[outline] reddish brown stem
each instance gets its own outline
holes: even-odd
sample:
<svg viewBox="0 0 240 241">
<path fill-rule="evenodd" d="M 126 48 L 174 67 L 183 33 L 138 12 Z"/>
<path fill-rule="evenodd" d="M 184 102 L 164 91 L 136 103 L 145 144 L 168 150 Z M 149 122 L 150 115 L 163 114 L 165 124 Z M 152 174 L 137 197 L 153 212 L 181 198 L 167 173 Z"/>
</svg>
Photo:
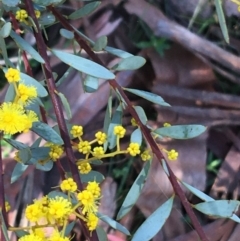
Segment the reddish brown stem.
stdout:
<svg viewBox="0 0 240 241">
<path fill-rule="evenodd" d="M 115 80 L 110 80 L 109 83 L 113 88 L 119 92 L 121 96 L 127 104 L 128 109 L 130 113 L 135 119 L 140 127 L 144 136 L 151 147 L 153 152 L 161 164 L 161 159 L 164 159 L 164 157 L 157 145 L 151 134 L 150 130 L 144 125 L 142 123 L 137 114 L 130 101 L 127 97 L 122 89 Z M 191 206 L 187 199 L 176 178 L 166 161 L 169 172 L 169 179 L 171 183 L 176 194 L 177 194 L 190 218 L 195 229 L 202 241 L 208 241 L 208 240 L 196 216 L 193 211 Z M 67 21 L 52 5 L 48 7 L 63 26 L 68 30 L 74 32 L 75 39 L 79 44 L 89 55 L 92 60 L 103 66 L 105 65 L 102 62 L 98 57 L 91 49 L 87 43 L 78 35 L 74 29 Z"/>
</svg>

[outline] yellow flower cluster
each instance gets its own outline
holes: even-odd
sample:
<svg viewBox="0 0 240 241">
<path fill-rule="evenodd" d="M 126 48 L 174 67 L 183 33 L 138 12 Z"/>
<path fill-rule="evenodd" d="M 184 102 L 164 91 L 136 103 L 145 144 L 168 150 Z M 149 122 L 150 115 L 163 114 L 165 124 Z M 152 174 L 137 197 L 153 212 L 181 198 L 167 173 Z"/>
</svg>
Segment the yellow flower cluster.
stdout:
<svg viewBox="0 0 240 241">
<path fill-rule="evenodd" d="M 103 145 L 106 141 L 107 139 L 107 135 L 104 133 L 100 131 L 96 133 L 95 136 L 99 145 Z"/>
<path fill-rule="evenodd" d="M 103 147 L 95 147 L 93 150 L 92 156 L 93 155 L 95 157 L 99 157 L 100 158 L 103 154 L 104 156 L 104 151 Z"/>
<path fill-rule="evenodd" d="M 89 142 L 87 141 L 80 141 L 78 145 L 78 151 L 81 153 L 85 154 L 89 154 L 91 151 L 91 146 Z"/>
<path fill-rule="evenodd" d="M 11 208 L 11 207 L 8 201 L 5 201 L 5 208 L 6 212 L 9 212 Z"/>
<path fill-rule="evenodd" d="M 64 191 L 75 192 L 77 189 L 77 185 L 73 180 L 72 178 L 69 178 L 65 180 L 61 183 L 60 187 L 62 191 Z"/>
<path fill-rule="evenodd" d="M 177 160 L 178 156 L 178 152 L 175 150 L 173 149 L 167 152 L 168 158 L 169 160 L 173 161 Z"/>
<path fill-rule="evenodd" d="M 166 122 L 166 123 L 163 124 L 164 127 L 170 127 L 171 125 L 171 124 Z"/>
<path fill-rule="evenodd" d="M 125 128 L 119 125 L 117 126 L 115 126 L 114 129 L 114 134 L 120 138 L 123 138 L 125 136 L 126 130 Z"/>
<path fill-rule="evenodd" d="M 145 150 L 141 155 L 142 160 L 144 161 L 148 161 L 152 159 L 152 157 L 149 152 L 149 150 Z"/>
<path fill-rule="evenodd" d="M 5 76 L 10 84 L 13 84 L 16 94 L 15 98 L 13 102 L 4 102 L 0 107 L 0 131 L 4 131 L 4 134 L 9 134 L 11 135 L 22 132 L 27 132 L 32 127 L 32 123 L 38 121 L 38 117 L 34 111 L 26 110 L 25 108 L 31 101 L 37 97 L 37 91 L 35 87 L 25 85 L 21 82 L 20 73 L 17 69 L 10 68 L 6 71 Z"/>
<path fill-rule="evenodd" d="M 78 166 L 78 168 L 81 174 L 88 174 L 92 169 L 90 164 L 88 163 L 79 163 Z"/>
<path fill-rule="evenodd" d="M 72 127 L 72 128 L 70 132 L 73 136 L 74 138 L 81 137 L 83 134 L 83 128 L 84 127 L 75 125 L 73 126 Z"/>
<path fill-rule="evenodd" d="M 58 161 L 56 160 L 59 159 L 63 153 L 63 148 L 62 146 L 51 143 L 46 143 L 46 146 L 50 147 L 50 151 L 49 154 L 50 158 L 54 161 Z"/>
<path fill-rule="evenodd" d="M 138 126 L 138 125 L 135 119 L 133 117 L 131 120 L 132 127 L 133 125 L 134 127 L 137 126 Z"/>
<path fill-rule="evenodd" d="M 22 9 L 21 9 L 17 11 L 16 12 L 15 16 L 18 21 L 21 22 L 26 22 L 27 18 L 28 18 L 28 14 L 26 10 Z"/>
<path fill-rule="evenodd" d="M 140 154 L 140 147 L 138 143 L 130 143 L 129 147 L 127 149 L 128 153 L 132 156 L 137 156 L 135 155 Z"/>
</svg>

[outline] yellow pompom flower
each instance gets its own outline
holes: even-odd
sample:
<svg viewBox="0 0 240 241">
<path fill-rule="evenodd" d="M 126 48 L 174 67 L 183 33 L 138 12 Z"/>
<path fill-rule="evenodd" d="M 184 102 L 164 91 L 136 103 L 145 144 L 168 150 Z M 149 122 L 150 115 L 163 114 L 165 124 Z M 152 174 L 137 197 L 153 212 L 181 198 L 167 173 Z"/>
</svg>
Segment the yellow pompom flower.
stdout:
<svg viewBox="0 0 240 241">
<path fill-rule="evenodd" d="M 12 68 L 9 68 L 5 74 L 5 76 L 7 79 L 9 83 L 15 82 L 19 82 L 20 80 L 20 71 L 16 69 Z"/>
<path fill-rule="evenodd" d="M 135 119 L 133 118 L 132 117 L 131 122 L 132 126 L 138 126 L 138 125 Z"/>
<path fill-rule="evenodd" d="M 88 174 L 92 169 L 91 165 L 88 163 L 80 163 L 79 165 L 78 163 L 78 168 L 81 174 Z"/>
<path fill-rule="evenodd" d="M 78 144 L 78 151 L 81 153 L 86 154 L 90 153 L 91 149 L 91 146 L 89 142 L 87 141 L 80 141 Z"/>
<path fill-rule="evenodd" d="M 55 230 L 54 231 L 50 238 L 49 237 L 49 241 L 69 241 L 71 240 L 67 237 L 61 237 L 63 236 L 59 231 Z"/>
<path fill-rule="evenodd" d="M 91 213 L 90 212 L 87 216 L 87 220 L 86 223 L 89 231 L 92 231 L 96 229 L 98 222 L 98 218 L 95 214 Z"/>
<path fill-rule="evenodd" d="M 27 105 L 31 103 L 32 100 L 37 97 L 37 91 L 36 87 L 32 86 L 28 86 L 23 84 L 19 84 L 18 87 L 18 101 L 20 102 L 19 104 Z"/>
<path fill-rule="evenodd" d="M 105 143 L 107 139 L 107 135 L 104 133 L 100 131 L 96 133 L 95 136 L 97 140 L 99 145 L 101 145 Z"/>
<path fill-rule="evenodd" d="M 75 125 L 73 126 L 72 127 L 70 133 L 72 134 L 74 138 L 81 137 L 83 134 L 83 127 L 81 126 Z"/>
<path fill-rule="evenodd" d="M 173 149 L 167 152 L 168 158 L 169 160 L 173 161 L 177 160 L 178 156 L 178 152 L 175 150 Z"/>
<path fill-rule="evenodd" d="M 88 184 L 86 188 L 86 190 L 87 190 L 92 193 L 95 199 L 98 199 L 99 198 L 101 194 L 101 190 L 99 186 L 99 185 L 100 184 L 95 181 L 91 182 L 88 182 Z"/>
<path fill-rule="evenodd" d="M 77 189 L 77 185 L 72 178 L 68 178 L 68 179 L 62 181 L 62 183 L 60 185 L 61 190 L 64 191 L 75 192 Z"/>
<path fill-rule="evenodd" d="M 119 125 L 117 126 L 115 126 L 114 129 L 114 134 L 118 136 L 120 137 L 118 138 L 123 138 L 126 132 L 126 129 L 123 127 Z"/>
<path fill-rule="evenodd" d="M 149 150 L 145 150 L 141 155 L 141 157 L 143 161 L 147 161 L 151 160 L 152 156 L 150 155 Z"/>
<path fill-rule="evenodd" d="M 28 205 L 25 211 L 25 215 L 27 219 L 31 222 L 38 222 L 44 218 L 46 218 L 47 214 L 47 209 L 45 205 L 44 199 L 39 199 L 41 200 L 34 200 L 34 203 L 30 205 Z"/>
<path fill-rule="evenodd" d="M 135 155 L 140 154 L 140 147 L 138 143 L 130 143 L 129 147 L 127 149 L 128 153 L 132 156 L 137 156 Z"/>
<path fill-rule="evenodd" d="M 85 190 L 77 194 L 77 198 L 81 203 L 81 204 L 83 207 L 82 212 L 83 214 L 88 213 L 96 213 L 97 211 L 97 207 L 94 196 L 95 195 L 91 194 L 93 193 L 87 190 Z"/>
<path fill-rule="evenodd" d="M 38 10 L 34 10 L 35 14 L 37 19 L 41 17 L 41 12 Z"/>
<path fill-rule="evenodd" d="M 71 202 L 64 198 L 59 196 L 54 197 L 56 198 L 50 198 L 48 204 L 48 213 L 50 218 L 53 219 L 58 222 L 64 220 L 66 220 L 72 212 L 72 206 Z"/>
<path fill-rule="evenodd" d="M 92 156 L 93 155 L 95 157 L 99 157 L 103 155 L 104 155 L 104 151 L 103 147 L 95 147 L 93 150 Z"/>
<path fill-rule="evenodd" d="M 0 131 L 4 131 L 4 134 L 8 134 L 12 135 L 21 132 L 29 130 L 32 126 L 32 123 L 38 120 L 37 115 L 32 111 L 28 111 L 26 114 L 25 111 L 21 105 L 9 102 L 4 102 L 0 107 Z"/>
<path fill-rule="evenodd" d="M 171 124 L 166 122 L 166 123 L 163 124 L 164 127 L 170 127 L 171 125 Z"/>
<path fill-rule="evenodd" d="M 55 161 L 60 158 L 63 153 L 63 148 L 62 146 L 51 143 L 48 143 L 45 145 L 50 147 L 50 150 L 49 155 L 52 160 Z"/>
<path fill-rule="evenodd" d="M 15 12 L 17 13 L 15 15 L 16 19 L 20 22 L 25 22 L 28 17 L 28 14 L 26 10 L 22 9 L 19 10 Z"/>
<path fill-rule="evenodd" d="M 44 241 L 44 239 L 34 234 L 29 234 L 27 235 L 26 235 L 20 238 L 19 241 Z"/>
<path fill-rule="evenodd" d="M 5 201 L 5 208 L 6 212 L 9 212 L 11 208 L 11 207 L 8 201 Z"/>
<path fill-rule="evenodd" d="M 45 228 L 34 228 L 34 230 L 32 230 L 32 233 L 37 236 L 43 239 L 44 239 L 46 235 L 44 229 Z"/>
</svg>

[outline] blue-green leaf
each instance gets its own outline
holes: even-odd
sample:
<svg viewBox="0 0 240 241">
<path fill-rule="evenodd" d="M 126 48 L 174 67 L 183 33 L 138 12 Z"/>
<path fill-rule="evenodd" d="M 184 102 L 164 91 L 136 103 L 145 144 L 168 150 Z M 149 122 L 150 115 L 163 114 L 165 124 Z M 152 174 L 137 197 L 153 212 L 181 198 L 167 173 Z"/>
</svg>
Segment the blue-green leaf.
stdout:
<svg viewBox="0 0 240 241">
<path fill-rule="evenodd" d="M 126 88 L 123 89 L 125 90 L 136 95 L 141 97 L 153 103 L 164 106 L 171 106 L 163 100 L 162 97 L 159 96 L 153 93 L 141 90 Z"/>
<path fill-rule="evenodd" d="M 173 196 L 163 204 L 147 218 L 144 222 L 138 229 L 134 235 L 132 239 L 132 241 L 148 241 L 154 237 L 157 234 L 164 224 L 169 216 L 171 212 L 174 198 L 174 196 Z"/>
<path fill-rule="evenodd" d="M 91 171 L 87 174 L 80 174 L 81 181 L 84 183 L 86 183 L 90 181 L 95 181 L 99 183 L 100 183 L 106 178 L 99 172 L 95 171 Z"/>
<path fill-rule="evenodd" d="M 68 196 L 62 192 L 58 191 L 51 191 L 51 192 L 47 194 L 48 198 L 53 199 L 59 196 L 60 197 L 64 197 L 62 198 L 68 199 Z"/>
<path fill-rule="evenodd" d="M 95 77 L 97 78 L 106 79 L 114 79 L 115 77 L 115 75 L 110 71 L 104 67 L 94 62 L 84 58 L 75 55 L 60 51 L 56 50 L 52 50 L 53 54 L 56 56 L 65 63 L 70 66 L 78 70 L 79 71 Z"/>
<path fill-rule="evenodd" d="M 77 10 L 68 16 L 69 19 L 78 19 L 83 17 L 86 16 L 94 11 L 101 3 L 100 1 L 95 1 L 97 2 L 92 2 L 88 4 L 87 4 L 80 9 Z"/>
<path fill-rule="evenodd" d="M 66 115 L 68 120 L 72 118 L 72 115 L 70 106 L 66 97 L 61 93 L 59 92 L 57 93 L 61 100 L 65 110 L 66 111 Z"/>
<path fill-rule="evenodd" d="M 212 201 L 200 203 L 196 205 L 192 205 L 193 207 L 199 211 L 208 215 L 211 216 L 223 218 L 229 218 L 233 216 L 234 212 L 236 212 L 237 211 L 240 204 L 240 202 L 236 200 L 215 200 L 217 201 Z"/>
<path fill-rule="evenodd" d="M 1 232 L 3 235 L 6 241 L 10 241 L 9 237 L 8 236 L 8 231 L 6 226 L 5 219 L 3 217 L 2 210 L 0 207 L 0 221 L 1 223 L 0 228 L 1 226 L 0 230 L 2 230 L 2 232 Z"/>
<path fill-rule="evenodd" d="M 25 165 L 21 163 L 17 163 L 14 168 L 11 176 L 11 183 L 13 183 L 19 179 L 24 172 L 28 167 L 28 165 Z"/>
<path fill-rule="evenodd" d="M 60 33 L 64 38 L 69 39 L 73 39 L 74 37 L 73 31 L 72 33 L 71 31 L 61 28 L 60 31 Z"/>
<path fill-rule="evenodd" d="M 99 241 L 104 241 L 108 240 L 107 235 L 105 231 L 102 227 L 98 226 L 96 229 L 96 231 L 98 238 Z"/>
<path fill-rule="evenodd" d="M 138 143 L 141 147 L 142 141 L 142 133 L 140 129 L 141 128 L 138 128 L 132 132 L 130 142 L 133 143 Z"/>
<path fill-rule="evenodd" d="M 9 7 L 15 7 L 19 4 L 20 0 L 2 0 L 3 4 L 4 4 Z"/>
<path fill-rule="evenodd" d="M 14 66 L 11 62 L 8 57 L 7 48 L 5 43 L 5 39 L 1 37 L 0 38 L 0 43 L 1 55 L 3 56 L 6 66 L 14 68 Z"/>
<path fill-rule="evenodd" d="M 93 47 L 93 50 L 97 52 L 100 51 L 101 51 L 106 47 L 107 43 L 107 38 L 106 36 L 102 36 L 98 38 L 95 43 Z"/>
<path fill-rule="evenodd" d="M 39 22 L 41 25 L 50 25 L 54 23 L 56 19 L 54 15 L 51 13 L 46 13 L 44 14 L 40 17 Z"/>
<path fill-rule="evenodd" d="M 62 139 L 51 127 L 44 123 L 40 122 L 34 122 L 32 126 L 31 130 L 37 134 L 45 140 L 49 142 L 51 142 L 55 144 L 61 145 L 63 144 L 63 140 Z"/>
<path fill-rule="evenodd" d="M 6 93 L 4 101 L 6 102 L 10 102 L 14 101 L 16 95 L 15 92 L 14 85 L 12 84 L 10 84 L 7 90 L 7 93 Z"/>
<path fill-rule="evenodd" d="M 38 96 L 41 97 L 45 97 L 49 94 L 48 93 L 44 86 L 39 82 L 30 76 L 26 74 L 22 73 L 20 73 L 21 80 L 23 83 L 27 85 L 36 87 Z"/>
<path fill-rule="evenodd" d="M 143 57 L 139 56 L 133 56 L 126 58 L 122 59 L 119 63 L 112 67 L 112 69 L 117 71 L 128 70 L 133 70 L 138 69 L 143 66 L 146 62 L 146 61 Z"/>
<path fill-rule="evenodd" d="M 88 75 L 87 75 L 85 79 L 83 84 L 84 86 L 84 90 L 88 93 L 92 93 L 96 91 L 99 87 L 99 82 L 98 78 Z"/>
<path fill-rule="evenodd" d="M 48 6 L 54 4 L 52 5 L 56 5 L 62 3 L 63 0 L 33 0 L 34 3 L 41 5 Z"/>
<path fill-rule="evenodd" d="M 151 164 L 151 161 L 147 161 L 142 170 L 139 174 L 134 183 L 128 193 L 117 215 L 117 220 L 119 220 L 125 216 L 132 208 L 135 204 L 140 194 L 145 183 L 146 179 L 148 175 Z"/>
<path fill-rule="evenodd" d="M 21 238 L 22 237 L 29 234 L 30 233 L 22 230 L 15 230 L 17 231 L 13 231 L 16 233 L 17 237 Z"/>
<path fill-rule="evenodd" d="M 138 116 L 143 124 L 146 125 L 146 124 L 148 120 L 146 115 L 145 112 L 141 106 L 134 106 L 134 108 L 136 111 L 138 115 Z"/>
<path fill-rule="evenodd" d="M 174 139 L 188 139 L 196 137 L 200 135 L 204 132 L 205 132 L 207 128 L 205 126 L 199 125 L 175 125 L 177 126 L 162 127 L 155 130 L 153 132 L 159 135 L 173 138 Z"/>
<path fill-rule="evenodd" d="M 38 52 L 26 41 L 13 31 L 11 31 L 10 35 L 19 47 L 21 49 L 25 51 L 34 59 L 39 62 L 43 64 L 44 63 L 45 63 L 44 59 L 40 56 Z"/>
<path fill-rule="evenodd" d="M 4 138 L 5 141 L 18 150 L 24 149 L 29 147 L 25 144 L 15 140 L 7 138 Z"/>
<path fill-rule="evenodd" d="M 65 237 L 69 236 L 74 227 L 74 226 L 76 222 L 74 221 L 70 223 L 66 226 L 66 228 L 64 233 L 64 237 Z"/>
<path fill-rule="evenodd" d="M 133 55 L 120 49 L 118 49 L 111 47 L 107 46 L 106 48 L 105 46 L 105 51 L 121 58 L 128 58 L 133 56 Z"/>
<path fill-rule="evenodd" d="M 20 149 L 18 153 L 18 155 L 22 163 L 25 164 L 31 159 L 31 152 L 29 147 L 21 149 Z"/>
<path fill-rule="evenodd" d="M 5 38 L 9 36 L 12 29 L 12 24 L 9 22 L 8 22 L 4 24 L 0 31 L 0 33 L 1 37 Z"/>
<path fill-rule="evenodd" d="M 42 161 L 43 160 L 38 160 L 36 164 L 36 169 L 44 171 L 50 171 L 53 167 L 53 162 L 54 161 L 50 160 L 46 162 Z"/>
<path fill-rule="evenodd" d="M 227 27 L 225 18 L 224 13 L 222 7 L 222 1 L 220 0 L 214 0 L 215 2 L 216 9 L 219 21 L 220 26 L 225 40 L 229 45 L 229 40 L 228 29 Z"/>
<path fill-rule="evenodd" d="M 123 226 L 119 223 L 107 216 L 99 213 L 97 213 L 97 216 L 103 221 L 107 223 L 113 228 L 120 231 L 121 232 L 127 235 L 130 235 L 130 232 Z"/>
</svg>

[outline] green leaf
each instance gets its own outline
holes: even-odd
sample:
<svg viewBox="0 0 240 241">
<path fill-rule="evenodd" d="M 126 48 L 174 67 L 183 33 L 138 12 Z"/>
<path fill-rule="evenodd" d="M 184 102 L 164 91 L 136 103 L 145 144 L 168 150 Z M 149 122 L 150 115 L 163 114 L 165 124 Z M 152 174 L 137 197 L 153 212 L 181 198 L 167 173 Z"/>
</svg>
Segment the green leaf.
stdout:
<svg viewBox="0 0 240 241">
<path fill-rule="evenodd" d="M 66 226 L 66 228 L 64 233 L 64 237 L 65 237 L 69 236 L 74 227 L 74 226 L 76 222 L 74 221 L 70 223 Z"/>
<path fill-rule="evenodd" d="M 10 22 L 6 22 L 8 23 L 5 23 L 3 27 L 1 28 L 0 33 L 1 37 L 4 38 L 5 38 L 9 36 L 12 29 L 12 24 Z"/>
<path fill-rule="evenodd" d="M 20 0 L 2 0 L 3 4 L 4 4 L 10 7 L 15 7 L 19 4 Z"/>
<path fill-rule="evenodd" d="M 95 77 L 97 78 L 106 79 L 114 79 L 115 77 L 115 75 L 107 69 L 104 67 L 94 62 L 84 58 L 75 55 L 60 51 L 56 50 L 52 50 L 53 54 L 56 56 L 65 63 L 70 66 L 78 70 L 79 71 Z"/>
<path fill-rule="evenodd" d="M 229 218 L 233 216 L 234 212 L 236 212 L 237 211 L 240 204 L 240 202 L 236 200 L 219 200 L 215 201 L 212 201 L 200 203 L 196 205 L 192 205 L 194 208 L 201 212 L 210 216 L 212 216 L 222 218 Z"/>
<path fill-rule="evenodd" d="M 69 67 L 65 73 L 63 75 L 58 81 L 56 84 L 57 87 L 60 86 L 63 81 L 66 80 L 70 73 L 72 73 L 73 69 L 75 72 L 74 68 L 70 67 Z"/>
<path fill-rule="evenodd" d="M 107 235 L 105 231 L 102 227 L 98 226 L 96 229 L 96 231 L 98 238 L 99 241 L 104 241 L 108 240 Z"/>
<path fill-rule="evenodd" d="M 38 147 L 34 148 L 31 148 L 31 158 L 27 164 L 36 164 L 39 162 L 37 161 L 48 159 L 49 157 L 50 147 Z M 50 166 L 52 165 L 48 164 L 49 168 L 50 168 Z M 41 165 L 40 162 L 39 164 Z M 46 166 L 45 168 L 47 168 Z"/>
<path fill-rule="evenodd" d="M 24 165 L 25 164 L 31 159 L 31 152 L 29 147 L 19 150 L 18 154 L 20 159 Z"/>
<path fill-rule="evenodd" d="M 49 142 L 51 142 L 58 145 L 62 145 L 63 144 L 63 140 L 62 139 L 51 127 L 44 123 L 40 122 L 34 122 L 32 126 L 31 130 L 37 134 L 45 140 Z"/>
<path fill-rule="evenodd" d="M 146 125 L 146 124 L 148 120 L 146 115 L 145 112 L 141 106 L 134 106 L 134 108 L 136 111 L 138 115 L 138 116 L 143 124 Z"/>
<path fill-rule="evenodd" d="M 11 31 L 10 35 L 19 47 L 21 49 L 25 51 L 34 59 L 39 62 L 43 64 L 44 63 L 45 63 L 44 59 L 40 56 L 38 52 L 26 41 L 13 31 Z"/>
<path fill-rule="evenodd" d="M 56 5 L 59 4 L 63 2 L 63 0 L 33 0 L 34 3 L 41 5 L 48 6 L 54 4 L 52 5 Z"/>
<path fill-rule="evenodd" d="M 143 66 L 146 62 L 146 61 L 143 57 L 139 56 L 133 56 L 126 58 L 122 59 L 119 63 L 112 67 L 112 69 L 117 71 L 128 70 L 133 70 L 138 69 Z"/>
<path fill-rule="evenodd" d="M 229 45 L 229 39 L 228 30 L 226 24 L 226 22 L 222 7 L 222 1 L 220 0 L 214 0 L 215 2 L 216 9 L 219 21 L 220 26 L 225 40 Z"/>
<path fill-rule="evenodd" d="M 14 68 L 14 66 L 11 62 L 8 57 L 7 49 L 4 38 L 0 37 L 0 48 L 1 52 L 0 50 L 2 56 L 3 56 L 6 66 Z"/>
<path fill-rule="evenodd" d="M 24 172 L 28 167 L 28 165 L 25 165 L 21 163 L 17 163 L 14 168 L 11 176 L 11 184 L 18 180 Z"/>
<path fill-rule="evenodd" d="M 142 141 L 142 133 L 140 129 L 138 127 L 137 129 L 133 131 L 131 135 L 131 139 L 130 142 L 133 143 L 138 143 L 141 147 Z"/>
<path fill-rule="evenodd" d="M 60 31 L 60 33 L 64 38 L 69 39 L 73 39 L 74 37 L 73 31 L 72 33 L 71 31 L 61 28 Z"/>
<path fill-rule="evenodd" d="M 60 98 L 62 102 L 64 108 L 66 112 L 66 115 L 68 120 L 72 118 L 72 115 L 70 106 L 66 97 L 62 93 L 58 92 L 57 94 Z"/>
<path fill-rule="evenodd" d="M 132 241 L 147 241 L 151 239 L 157 234 L 164 224 L 169 216 L 171 212 L 173 204 L 174 196 L 173 196 L 163 204 L 147 218 L 144 222 L 138 229 L 134 235 L 132 239 Z"/>
<path fill-rule="evenodd" d="M 162 97 L 159 96 L 153 93 L 141 90 L 126 88 L 122 88 L 127 91 L 143 98 L 153 103 L 164 106 L 171 106 L 163 100 Z"/>
<path fill-rule="evenodd" d="M 106 47 L 107 43 L 107 38 L 106 36 L 102 36 L 98 38 L 95 43 L 93 47 L 93 50 L 97 52 L 100 51 L 101 51 Z"/>
<path fill-rule="evenodd" d="M 108 224 L 113 228 L 120 231 L 121 232 L 127 235 L 130 235 L 130 232 L 123 226 L 119 223 L 107 216 L 100 213 L 97 213 L 97 215 L 99 218 L 100 219 Z"/>
<path fill-rule="evenodd" d="M 99 83 L 98 78 L 88 75 L 87 75 L 85 79 L 83 84 L 84 86 L 84 90 L 88 93 L 92 93 L 96 91 L 99 87 Z"/>
<path fill-rule="evenodd" d="M 38 138 L 31 146 L 31 148 L 38 148 L 41 142 L 42 138 Z"/>
<path fill-rule="evenodd" d="M 36 164 L 36 169 L 44 171 L 50 171 L 53 167 L 53 161 L 51 160 L 48 161 L 43 163 L 42 162 L 41 164 L 39 159 Z"/>
<path fill-rule="evenodd" d="M 60 197 L 64 197 L 62 198 L 68 199 L 68 196 L 62 192 L 58 191 L 51 191 L 51 192 L 47 194 L 48 198 L 53 199 L 54 199 L 54 198 L 59 196 Z"/>
<path fill-rule="evenodd" d="M 20 73 L 21 80 L 23 83 L 27 85 L 36 87 L 38 96 L 41 97 L 46 97 L 48 94 L 47 90 L 46 90 L 42 84 L 30 76 L 26 74 L 22 73 Z"/>
<path fill-rule="evenodd" d="M 95 181 L 99 183 L 100 183 L 106 178 L 99 172 L 95 171 L 91 171 L 87 174 L 80 174 L 81 181 L 84 183 L 86 183 L 90 181 Z"/>
<path fill-rule="evenodd" d="M 69 19 L 78 19 L 88 15 L 94 11 L 101 3 L 100 1 L 95 1 L 97 2 L 92 2 L 88 4 L 87 4 L 83 7 L 82 8 L 77 10 L 68 16 Z"/>
<path fill-rule="evenodd" d="M 151 161 L 146 162 L 146 163 L 131 187 L 131 188 L 128 193 L 117 215 L 117 220 L 119 220 L 125 216 L 132 208 L 135 204 L 137 200 L 141 193 L 142 189 L 144 186 L 146 179 L 148 175 L 151 164 Z"/>
<path fill-rule="evenodd" d="M 17 231 L 13 231 L 16 233 L 17 237 L 21 238 L 22 237 L 29 234 L 30 233 L 22 230 L 15 230 Z"/>
<path fill-rule="evenodd" d="M 125 58 L 124 59 L 126 58 L 133 57 L 133 55 L 120 49 L 112 48 L 114 47 L 107 47 L 109 46 L 105 47 L 105 51 L 121 58 Z"/>
<path fill-rule="evenodd" d="M 4 101 L 7 102 L 13 102 L 15 98 L 16 94 L 15 93 L 14 85 L 12 84 L 10 84 L 7 90 L 7 93 L 6 93 Z"/>
<path fill-rule="evenodd" d="M 205 132 L 207 128 L 205 126 L 199 125 L 175 125 L 177 126 L 162 127 L 155 130 L 153 132 L 159 135 L 164 136 L 170 137 L 174 139 L 190 139 L 198 136 Z"/>
<path fill-rule="evenodd" d="M 2 225 L 0 225 L 2 232 L 0 230 L 0 233 L 2 233 L 6 241 L 10 241 L 9 237 L 8 236 L 8 232 L 5 221 L 4 220 L 2 212 L 2 210 L 0 207 L 0 224 Z"/>
<path fill-rule="evenodd" d="M 42 15 L 39 20 L 39 24 L 44 25 L 50 25 L 54 23 L 55 23 L 56 19 L 54 15 L 50 13 L 46 13 Z"/>
<path fill-rule="evenodd" d="M 24 149 L 29 147 L 25 144 L 15 140 L 7 138 L 4 138 L 5 141 L 18 150 Z"/>
</svg>

